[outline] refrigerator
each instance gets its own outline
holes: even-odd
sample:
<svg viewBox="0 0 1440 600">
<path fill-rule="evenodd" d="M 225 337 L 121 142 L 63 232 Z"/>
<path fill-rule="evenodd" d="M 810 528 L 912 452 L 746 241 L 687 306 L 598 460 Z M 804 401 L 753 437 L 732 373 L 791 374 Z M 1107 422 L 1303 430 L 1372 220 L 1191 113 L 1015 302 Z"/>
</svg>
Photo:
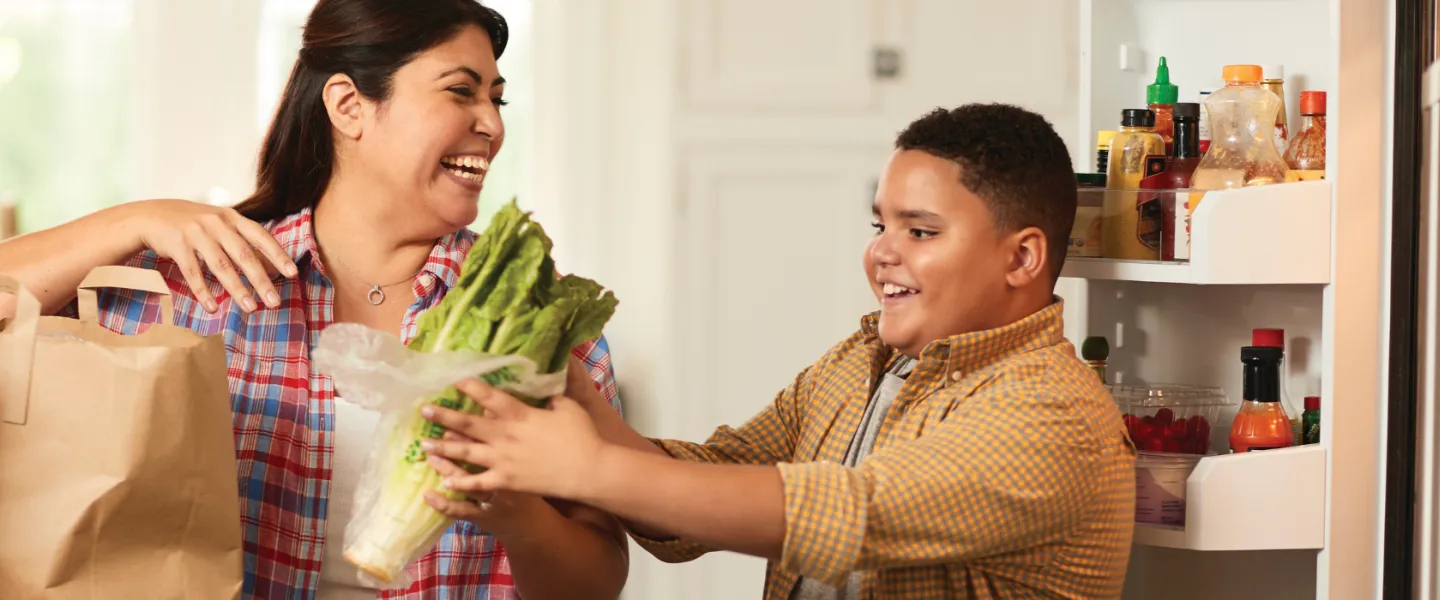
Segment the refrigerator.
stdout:
<svg viewBox="0 0 1440 600">
<path fill-rule="evenodd" d="M 1210 437 L 1210 451 L 1183 480 L 1185 508 L 1179 523 L 1138 523 L 1124 594 L 1128 600 L 1380 598 L 1390 541 L 1385 536 L 1390 478 L 1385 464 L 1392 378 L 1393 340 L 1418 332 L 1412 321 L 1394 321 L 1389 300 L 1398 258 L 1392 254 L 1399 182 L 1398 82 L 1396 27 L 1403 0 L 1090 0 L 1081 2 L 1080 139 L 1095 149 L 1099 130 L 1117 130 L 1123 108 L 1143 108 L 1146 86 L 1155 81 L 1157 60 L 1164 56 L 1181 102 L 1203 102 L 1202 93 L 1223 87 L 1222 66 L 1250 63 L 1283 80 L 1289 138 L 1299 133 L 1301 91 L 1326 92 L 1327 156 L 1323 179 L 1209 192 L 1191 215 L 1190 260 L 1174 262 L 1069 258 L 1057 293 L 1067 300 L 1067 337 L 1078 345 L 1089 336 L 1105 336 L 1111 349 L 1107 367 L 1112 384 L 1142 388 L 1180 385 L 1219 388 L 1225 395 Z M 1258 452 L 1230 453 L 1226 433 L 1243 395 L 1241 348 L 1251 345 L 1255 329 L 1282 329 L 1285 357 L 1281 381 L 1292 410 L 1299 412 L 1308 396 L 1319 398 L 1322 434 L 1319 443 Z"/>
<path fill-rule="evenodd" d="M 1200 102 L 1200 91 L 1218 89 L 1227 63 L 1282 67 L 1288 122 L 1295 133 L 1302 90 L 1327 92 L 1327 162 L 1323 179 L 1208 194 L 1194 217 L 1188 262 L 1068 260 L 1056 293 L 1066 300 L 1066 337 L 1077 345 L 1099 334 L 1110 340 L 1110 379 L 1128 385 L 1179 384 L 1219 387 L 1233 403 L 1242 397 L 1240 350 L 1260 328 L 1284 329 L 1286 393 L 1294 406 L 1319 397 L 1322 435 L 1318 444 L 1245 454 L 1226 454 L 1223 411 L 1211 434 L 1211 451 L 1184 480 L 1187 513 L 1179 525 L 1137 527 L 1124 595 L 1129 600 L 1435 598 L 1410 594 L 1419 558 L 1421 515 L 1417 471 L 1423 455 L 1419 424 L 1434 418 L 1414 377 L 1419 345 L 1420 269 L 1419 223 L 1420 72 L 1415 45 L 1434 36 L 1433 0 L 913 0 L 611 0 L 582 4 L 536 3 L 538 15 L 565 20 L 567 36 L 609 39 L 606 54 L 576 43 L 558 70 L 625 100 L 599 104 L 556 83 L 545 97 L 570 102 L 563 118 L 540 118 L 537 123 L 584 123 L 542 141 L 545 168 L 563 172 L 549 217 L 594 234 L 594 242 L 567 244 L 581 270 L 615 288 L 625 304 L 610 330 L 627 417 L 645 434 L 701 441 L 720 423 L 737 425 L 762 408 L 801 369 L 850 332 L 875 301 L 857 276 L 875 178 L 904 124 L 936 106 L 988 101 L 1013 102 L 1044 114 L 1067 141 L 1077 172 L 1095 171 L 1097 131 L 1118 129 L 1123 109 L 1142 108 L 1160 56 L 1165 58 L 1181 102 Z M 627 599 L 759 597 L 764 561 L 722 552 L 684 565 L 660 565 L 636 550 Z"/>
</svg>

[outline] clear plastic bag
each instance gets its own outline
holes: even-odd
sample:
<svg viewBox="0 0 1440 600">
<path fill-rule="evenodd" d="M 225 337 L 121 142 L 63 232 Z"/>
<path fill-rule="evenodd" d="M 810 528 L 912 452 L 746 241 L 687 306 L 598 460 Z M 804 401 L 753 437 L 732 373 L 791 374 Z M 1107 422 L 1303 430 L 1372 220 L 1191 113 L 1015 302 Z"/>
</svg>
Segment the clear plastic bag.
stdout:
<svg viewBox="0 0 1440 600">
<path fill-rule="evenodd" d="M 422 353 L 408 349 L 394 335 L 351 323 L 336 323 L 324 329 L 311 355 L 313 369 L 331 377 L 338 394 L 355 404 L 382 414 L 356 490 L 351 521 L 345 525 L 344 554 L 347 560 L 359 568 L 361 581 L 382 589 L 399 589 L 411 583 L 406 567 L 434 547 L 453 520 L 432 509 L 423 498 L 429 489 L 459 500 L 465 496 L 440 488 L 440 478 L 418 447 L 421 437 L 439 437 L 444 431 L 420 417 L 419 410 L 423 403 L 456 404 L 450 407 L 476 413 L 473 403 L 450 387 L 467 376 L 481 378 L 509 393 L 530 398 L 546 398 L 565 392 L 566 373 L 538 374 L 536 364 L 523 357 L 458 352 Z"/>
</svg>

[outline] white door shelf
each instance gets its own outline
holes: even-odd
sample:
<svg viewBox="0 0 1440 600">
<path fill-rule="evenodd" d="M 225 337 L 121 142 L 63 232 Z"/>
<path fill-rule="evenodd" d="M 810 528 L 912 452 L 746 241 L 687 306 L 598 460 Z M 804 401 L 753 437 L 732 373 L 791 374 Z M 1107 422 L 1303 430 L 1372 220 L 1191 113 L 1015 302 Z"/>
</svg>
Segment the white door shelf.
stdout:
<svg viewBox="0 0 1440 600">
<path fill-rule="evenodd" d="M 1200 461 L 1186 482 L 1186 526 L 1181 528 L 1136 523 L 1134 543 L 1138 545 L 1210 551 L 1323 549 L 1324 545 L 1326 449 L 1317 443 L 1290 448 L 1206 457 Z"/>
<path fill-rule="evenodd" d="M 1258 187 L 1206 192 L 1192 218 L 1189 262 L 1142 261 L 1068 257 L 1062 272 L 1063 277 L 1087 279 L 1211 285 L 1326 284 L 1330 282 L 1332 183 L 1324 180 L 1285 183 Z"/>
</svg>

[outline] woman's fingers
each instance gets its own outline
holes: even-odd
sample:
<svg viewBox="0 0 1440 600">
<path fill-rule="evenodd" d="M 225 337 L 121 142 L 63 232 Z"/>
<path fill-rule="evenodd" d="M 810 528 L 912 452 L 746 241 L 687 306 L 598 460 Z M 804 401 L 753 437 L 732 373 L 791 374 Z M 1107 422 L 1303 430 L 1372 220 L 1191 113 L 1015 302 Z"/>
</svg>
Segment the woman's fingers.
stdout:
<svg viewBox="0 0 1440 600">
<path fill-rule="evenodd" d="M 235 300 L 246 312 L 253 312 L 258 308 L 249 288 L 245 285 L 236 271 L 232 261 L 217 242 L 209 233 L 205 226 L 195 224 L 187 233 L 187 239 L 198 251 L 205 263 L 205 267 L 212 273 Z"/>
<path fill-rule="evenodd" d="M 199 258 L 194 250 L 186 246 L 179 251 L 173 253 L 169 256 L 180 270 L 188 286 L 197 300 L 207 311 L 213 313 L 218 310 L 218 304 L 210 290 L 202 269 Z"/>
<path fill-rule="evenodd" d="M 232 265 L 238 266 L 258 297 L 269 308 L 279 307 L 280 299 L 258 254 L 248 241 L 226 222 L 209 226 L 210 233 L 231 260 Z"/>
<path fill-rule="evenodd" d="M 482 498 L 493 492 L 492 488 L 486 485 L 489 481 L 480 478 L 485 473 L 473 474 L 460 467 L 453 462 L 432 453 L 427 459 L 427 463 L 431 465 L 442 477 L 444 487 L 453 491 L 469 494 L 471 497 Z"/>
<path fill-rule="evenodd" d="M 473 521 L 483 517 L 483 511 L 474 503 L 449 499 L 436 491 L 427 491 L 424 496 L 427 503 L 437 511 L 453 519 Z"/>
<path fill-rule="evenodd" d="M 233 219 L 238 232 L 249 244 L 265 257 L 267 262 L 275 267 L 278 272 L 291 279 L 298 275 L 298 268 L 273 235 L 261 225 L 236 214 Z"/>
</svg>

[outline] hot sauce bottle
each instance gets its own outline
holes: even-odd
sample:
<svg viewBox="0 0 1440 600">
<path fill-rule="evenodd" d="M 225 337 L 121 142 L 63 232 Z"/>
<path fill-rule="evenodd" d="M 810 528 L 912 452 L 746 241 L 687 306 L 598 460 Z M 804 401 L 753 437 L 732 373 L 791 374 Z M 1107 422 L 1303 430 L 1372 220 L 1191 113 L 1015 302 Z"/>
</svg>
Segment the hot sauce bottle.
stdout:
<svg viewBox="0 0 1440 600">
<path fill-rule="evenodd" d="M 1241 360 L 1244 366 L 1243 379 L 1243 402 L 1232 424 L 1229 439 L 1232 451 L 1237 453 L 1294 446 L 1295 440 L 1291 422 L 1281 402 L 1280 367 L 1283 354 L 1280 348 L 1247 346 L 1241 349 Z"/>
</svg>

